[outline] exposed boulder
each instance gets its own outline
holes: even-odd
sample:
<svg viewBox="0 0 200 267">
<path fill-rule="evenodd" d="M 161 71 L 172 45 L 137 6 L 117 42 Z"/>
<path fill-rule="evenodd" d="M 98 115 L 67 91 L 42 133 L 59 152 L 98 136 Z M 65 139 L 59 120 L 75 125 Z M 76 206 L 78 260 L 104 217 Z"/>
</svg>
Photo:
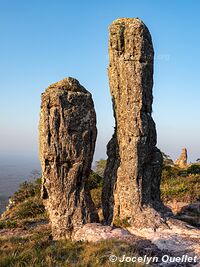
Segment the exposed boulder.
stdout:
<svg viewBox="0 0 200 267">
<path fill-rule="evenodd" d="M 180 157 L 175 161 L 175 165 L 177 165 L 181 168 L 183 168 L 187 167 L 187 149 L 185 148 L 183 148 L 181 152 Z"/>
<path fill-rule="evenodd" d="M 104 175 L 102 199 L 104 219 L 106 224 L 127 224 L 141 228 L 148 227 L 156 228 L 163 222 L 162 214 L 169 210 L 161 203 L 160 196 L 160 184 L 162 165 L 162 155 L 160 151 L 156 146 L 157 141 L 155 124 L 151 116 L 152 108 L 153 65 L 154 53 L 150 32 L 140 19 L 132 19 L 122 18 L 114 21 L 110 26 L 109 55 L 110 60 L 108 72 L 110 88 L 113 104 L 114 115 L 116 123 L 114 134 L 107 147 L 107 152 L 108 156 L 107 165 Z"/>
<path fill-rule="evenodd" d="M 98 217 L 88 189 L 87 180 L 90 173 L 94 150 L 97 132 L 96 125 L 96 116 L 91 94 L 75 79 L 69 77 L 62 80 L 49 86 L 42 95 L 40 118 L 40 158 L 42 169 L 42 196 L 47 209 L 52 227 L 52 232 L 54 239 L 66 238 L 70 238 L 74 232 L 86 223 L 93 222 L 98 222 Z"/>
</svg>

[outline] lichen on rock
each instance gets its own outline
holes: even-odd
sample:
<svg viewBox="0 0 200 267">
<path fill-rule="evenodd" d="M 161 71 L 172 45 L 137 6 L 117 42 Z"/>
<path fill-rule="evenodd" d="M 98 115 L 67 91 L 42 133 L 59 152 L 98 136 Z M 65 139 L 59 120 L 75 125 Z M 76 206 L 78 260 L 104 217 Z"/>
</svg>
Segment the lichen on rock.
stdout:
<svg viewBox="0 0 200 267">
<path fill-rule="evenodd" d="M 156 228 L 162 223 L 164 214 L 169 210 L 162 203 L 160 199 L 160 184 L 162 165 L 162 155 L 160 151 L 156 146 L 157 138 L 155 124 L 151 115 L 153 98 L 152 92 L 153 82 L 153 67 L 154 53 L 152 41 L 149 31 L 143 22 L 138 19 L 132 19 L 122 18 L 114 21 L 110 27 L 109 50 L 109 56 L 110 60 L 109 65 L 108 72 L 110 88 L 113 104 L 114 115 L 116 123 L 114 134 L 107 147 L 107 152 L 108 156 L 107 165 L 104 175 L 102 199 L 105 223 L 110 224 L 127 223 L 141 228 L 146 227 Z"/>
<path fill-rule="evenodd" d="M 40 158 L 42 169 L 42 196 L 47 209 L 52 227 L 52 232 L 54 239 L 66 238 L 70 238 L 76 230 L 86 223 L 94 222 L 98 222 L 98 216 L 91 198 L 87 182 L 90 172 L 94 151 L 97 132 L 96 125 L 96 116 L 93 102 L 91 94 L 75 79 L 70 77 L 62 80 L 49 86 L 42 95 L 40 118 L 40 128 L 39 132 L 40 136 Z"/>
</svg>

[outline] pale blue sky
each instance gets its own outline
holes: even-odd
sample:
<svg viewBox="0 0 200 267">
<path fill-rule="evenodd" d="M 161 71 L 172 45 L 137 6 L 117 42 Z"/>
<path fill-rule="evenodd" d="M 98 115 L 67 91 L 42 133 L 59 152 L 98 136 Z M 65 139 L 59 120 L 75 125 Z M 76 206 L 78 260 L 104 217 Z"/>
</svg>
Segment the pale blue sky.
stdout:
<svg viewBox="0 0 200 267">
<path fill-rule="evenodd" d="M 0 25 L 1 29 L 0 56 L 0 92 L 1 97 L 0 114 L 0 155 L 22 155 L 38 157 L 38 128 L 40 101 L 40 95 L 48 85 L 69 76 L 75 77 L 92 93 L 97 114 L 98 124 L 98 140 L 94 159 L 105 158 L 106 145 L 112 134 L 114 123 L 108 84 L 107 72 L 108 58 L 107 48 L 108 44 L 108 26 L 115 19 L 121 17 L 138 17 L 143 20 L 151 32 L 155 51 L 154 94 L 153 116 L 157 125 L 158 141 L 158 147 L 176 159 L 182 147 L 187 147 L 190 160 L 195 161 L 200 155 L 200 144 L 199 140 L 200 134 L 200 97 L 199 82 L 200 74 L 199 69 L 200 55 L 199 51 L 200 47 L 200 2 L 196 0 L 187 1 L 181 0 L 132 0 L 128 1 L 114 0 L 109 1 L 79 0 L 75 1 L 59 0 L 0 0 Z"/>
</svg>

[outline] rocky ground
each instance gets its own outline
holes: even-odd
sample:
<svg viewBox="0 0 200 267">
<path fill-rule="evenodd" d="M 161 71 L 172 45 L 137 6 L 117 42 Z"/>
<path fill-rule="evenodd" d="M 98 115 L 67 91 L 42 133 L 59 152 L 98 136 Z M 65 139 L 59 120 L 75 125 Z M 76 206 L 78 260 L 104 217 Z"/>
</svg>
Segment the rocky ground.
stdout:
<svg viewBox="0 0 200 267">
<path fill-rule="evenodd" d="M 185 195 L 179 196 L 180 201 L 177 200 L 178 196 L 178 191 L 170 195 L 167 185 L 169 184 L 171 189 L 177 187 L 177 191 L 183 183 L 183 179 L 179 178 L 173 180 L 177 183 L 172 188 L 169 180 L 165 181 L 164 192 L 170 201 L 165 202 L 172 210 L 175 215 L 175 219 L 168 220 L 165 229 L 159 229 L 155 232 L 149 229 L 140 230 L 126 225 L 119 225 L 115 228 L 94 223 L 84 225 L 84 227 L 77 231 L 73 237 L 73 241 L 61 240 L 63 241 L 56 241 L 52 240 L 51 229 L 40 196 L 40 191 L 41 183 L 40 179 L 32 183 L 24 183 L 12 198 L 11 204 L 8 209 L 0 219 L 0 267 L 36 266 L 38 267 L 55 266 L 59 267 L 72 266 L 76 267 L 91 266 L 101 266 L 105 267 L 116 266 L 147 266 L 139 264 L 133 265 L 128 262 L 121 263 L 118 261 L 113 263 L 109 260 L 111 256 L 115 255 L 118 259 L 122 259 L 123 255 L 130 257 L 143 257 L 147 255 L 150 257 L 158 257 L 162 259 L 163 255 L 167 255 L 171 257 L 179 257 L 183 255 L 187 255 L 192 257 L 197 256 L 199 261 L 200 257 L 200 228 L 199 226 L 200 202 L 196 201 L 191 204 L 187 200 L 196 188 L 195 198 L 199 194 L 198 183 L 196 176 L 193 183 L 193 177 L 187 177 L 185 182 L 188 190 L 183 191 Z M 93 185 L 92 196 L 100 215 L 101 212 L 100 203 L 101 188 L 99 183 L 95 184 L 97 177 L 95 176 L 90 178 Z M 191 263 L 172 263 L 168 264 L 161 262 L 151 263 L 151 266 L 200 266 L 198 261 L 197 264 Z M 190 190 L 191 183 L 197 185 Z M 184 222 L 176 219 L 186 220 Z"/>
<path fill-rule="evenodd" d="M 74 235 L 74 240 L 78 241 L 82 240 L 90 242 L 97 242 L 108 239 L 115 239 L 119 240 L 124 241 L 131 244 L 136 244 L 149 254 L 149 253 L 160 256 L 164 254 L 172 255 L 177 256 L 187 255 L 193 257 L 197 256 L 197 261 L 200 260 L 200 233 L 199 229 L 180 221 L 175 219 L 171 219 L 167 221 L 168 229 L 158 229 L 156 232 L 150 229 L 143 229 L 143 230 L 132 228 L 127 228 L 127 230 L 122 229 L 118 228 L 113 228 L 109 226 L 103 226 L 99 224 L 87 224 Z M 192 264 L 187 266 L 194 266 L 192 265 L 200 266 L 200 263 L 196 264 Z M 177 266 L 184 266 L 183 264 Z"/>
<path fill-rule="evenodd" d="M 116 256 L 121 260 L 124 254 L 123 248 L 123 244 L 126 243 L 132 247 L 137 247 L 138 254 L 142 257 L 146 255 L 159 257 L 160 262 L 154 264 L 150 264 L 150 266 L 200 266 L 200 247 L 199 249 L 200 240 L 199 229 L 195 228 L 190 225 L 174 219 L 170 219 L 167 223 L 169 227 L 168 229 L 157 230 L 156 232 L 149 229 L 142 230 L 131 228 L 126 229 L 116 228 L 95 223 L 87 224 L 76 233 L 73 238 L 73 242 L 77 243 L 81 241 L 86 244 L 91 243 L 98 243 L 115 240 L 119 241 L 122 245 L 121 249 Z M 34 233 L 43 233 L 46 231 L 50 231 L 50 227 L 47 221 L 43 220 L 39 222 L 30 224 L 27 229 L 20 228 L 10 229 L 0 229 L 0 240 L 6 240 L 15 238 L 23 240 L 24 239 L 31 239 Z M 183 255 L 187 255 L 193 257 L 197 256 L 197 263 L 171 263 L 165 264 L 160 260 L 164 254 L 173 257 L 180 257 Z M 130 251 L 126 253 L 126 257 L 131 257 L 135 254 Z M 113 264 L 108 266 L 122 266 Z M 111 255 L 108 254 L 108 260 Z M 51 239 L 50 234 L 48 239 Z"/>
</svg>

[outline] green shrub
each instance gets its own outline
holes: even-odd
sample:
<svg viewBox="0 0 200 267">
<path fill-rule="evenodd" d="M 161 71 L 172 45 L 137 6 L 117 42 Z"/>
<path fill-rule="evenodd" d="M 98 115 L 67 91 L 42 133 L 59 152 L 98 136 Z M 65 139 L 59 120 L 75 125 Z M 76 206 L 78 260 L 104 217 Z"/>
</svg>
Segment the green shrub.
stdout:
<svg viewBox="0 0 200 267">
<path fill-rule="evenodd" d="M 17 222 L 14 220 L 3 220 L 1 221 L 0 222 L 0 229 L 8 228 L 9 229 L 16 228 L 17 226 Z"/>
<path fill-rule="evenodd" d="M 107 160 L 101 159 L 97 161 L 96 160 L 95 168 L 96 169 L 94 169 L 97 174 L 102 177 L 103 177 L 104 171 L 106 167 Z"/>
<path fill-rule="evenodd" d="M 178 176 L 185 177 L 187 177 L 188 173 L 187 170 L 182 169 L 184 170 L 179 170 L 178 172 Z"/>
<path fill-rule="evenodd" d="M 187 177 L 182 176 L 173 177 L 169 179 L 162 179 L 161 182 L 161 197 L 164 202 L 177 200 L 175 201 L 189 202 L 193 202 L 198 200 L 200 195 L 200 175 L 194 175 L 196 176 Z"/>
<path fill-rule="evenodd" d="M 167 165 L 163 165 L 162 172 L 162 180 L 171 179 L 172 179 L 178 176 L 178 174 L 180 170 L 178 167 Z"/>
<path fill-rule="evenodd" d="M 163 152 L 161 152 L 162 154 L 163 160 L 163 164 L 165 165 L 169 165 L 167 166 L 173 165 L 173 161 L 169 155 L 167 155 Z"/>
<path fill-rule="evenodd" d="M 200 174 L 200 165 L 198 164 L 194 164 L 192 165 L 187 169 L 187 173 L 190 174 Z"/>
<path fill-rule="evenodd" d="M 114 222 L 114 226 L 117 227 L 122 227 L 123 228 L 130 227 L 129 218 L 125 218 L 121 219 L 117 216 L 116 218 L 115 216 Z"/>
<path fill-rule="evenodd" d="M 101 208 L 101 197 L 102 189 L 100 186 L 99 188 L 95 188 L 91 190 L 91 196 L 96 208 L 98 209 Z"/>
<path fill-rule="evenodd" d="M 89 190 L 93 190 L 91 189 L 102 187 L 102 177 L 97 174 L 96 172 L 92 171 L 91 171 L 88 181 Z"/>
<path fill-rule="evenodd" d="M 15 192 L 11 198 L 12 202 L 14 202 L 16 204 L 24 201 L 25 200 L 30 197 L 36 196 L 40 196 L 41 182 L 41 178 L 39 178 L 33 182 L 28 182 L 26 181 L 20 185 L 18 191 Z"/>
<path fill-rule="evenodd" d="M 39 215 L 44 213 L 45 211 L 44 204 L 43 206 L 42 200 L 41 200 L 37 198 L 33 199 L 34 198 L 30 198 L 23 202 L 19 204 L 19 205 L 15 214 L 15 215 L 17 219 L 32 218 L 37 217 Z"/>
</svg>

